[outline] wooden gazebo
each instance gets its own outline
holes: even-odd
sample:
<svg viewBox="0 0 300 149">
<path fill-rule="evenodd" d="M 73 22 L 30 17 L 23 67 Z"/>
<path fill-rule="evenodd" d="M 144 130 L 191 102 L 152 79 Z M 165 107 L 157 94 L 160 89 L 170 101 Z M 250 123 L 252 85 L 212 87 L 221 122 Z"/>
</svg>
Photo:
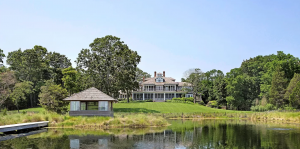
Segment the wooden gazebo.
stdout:
<svg viewBox="0 0 300 149">
<path fill-rule="evenodd" d="M 81 92 L 73 94 L 73 95 L 64 99 L 66 101 L 70 101 L 70 108 L 69 115 L 72 116 L 109 116 L 113 117 L 113 102 L 117 101 L 117 100 L 107 95 L 94 87 L 92 87 Z"/>
</svg>

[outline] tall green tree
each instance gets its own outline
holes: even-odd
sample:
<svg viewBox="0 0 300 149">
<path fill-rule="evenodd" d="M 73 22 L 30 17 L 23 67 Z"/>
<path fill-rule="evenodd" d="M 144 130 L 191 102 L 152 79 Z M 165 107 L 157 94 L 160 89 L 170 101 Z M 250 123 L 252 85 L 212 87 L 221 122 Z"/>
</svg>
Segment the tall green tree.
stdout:
<svg viewBox="0 0 300 149">
<path fill-rule="evenodd" d="M 151 75 L 149 73 L 145 72 L 139 68 L 137 66 L 136 71 L 136 76 L 135 80 L 140 83 L 142 82 L 144 77 L 147 78 L 151 78 Z"/>
<path fill-rule="evenodd" d="M 107 94 L 116 98 L 117 98 L 121 89 L 128 85 L 129 86 L 134 85 L 128 82 L 123 84 L 121 88 L 120 82 L 124 82 L 122 80 L 123 78 L 121 74 L 131 73 L 132 71 L 136 71 L 136 67 L 139 62 L 141 57 L 138 55 L 136 51 L 131 51 L 127 45 L 117 37 L 109 35 L 102 38 L 96 38 L 93 43 L 89 44 L 91 49 L 82 49 L 78 56 L 77 61 L 77 68 L 84 74 L 86 74 L 92 78 L 94 83 L 94 86 L 102 91 Z M 135 74 L 134 74 L 129 76 L 134 78 L 132 79 L 128 79 L 129 82 L 135 79 Z M 131 53 L 127 56 L 123 54 Z M 130 69 L 134 68 L 134 70 Z"/>
<path fill-rule="evenodd" d="M 284 106 L 285 103 L 284 98 L 285 93 L 287 85 L 287 79 L 285 78 L 285 74 L 281 67 L 279 66 L 278 66 L 272 77 L 272 81 L 270 90 L 269 101 L 272 104 L 277 106 L 275 107 L 280 107 Z"/>
<path fill-rule="evenodd" d="M 31 107 L 32 107 L 37 104 L 37 97 L 38 91 L 40 86 L 39 85 L 43 83 L 44 80 L 46 80 L 50 79 L 50 77 L 47 72 L 48 72 L 49 67 L 48 62 L 46 57 L 47 55 L 47 50 L 45 47 L 39 46 L 34 46 L 34 48 L 21 51 L 21 49 L 17 50 L 18 51 L 9 52 L 7 59 L 7 63 L 10 65 L 10 69 L 14 71 L 16 76 L 17 77 L 19 81 L 28 81 L 33 82 L 33 86 L 34 92 L 31 92 L 30 97 L 30 103 Z"/>
<path fill-rule="evenodd" d="M 63 113 L 67 112 L 68 106 L 68 102 L 63 100 L 65 98 L 69 95 L 68 94 L 67 90 L 61 87 L 61 85 L 57 85 L 53 82 L 51 80 L 47 80 L 44 87 L 43 85 L 41 88 L 41 92 L 39 95 L 39 97 L 40 105 L 48 111 L 59 113 Z"/>
<path fill-rule="evenodd" d="M 3 63 L 3 58 L 4 60 L 5 55 L 3 51 L 3 50 L 0 49 L 0 63 Z"/>
<path fill-rule="evenodd" d="M 242 99 L 247 97 L 246 101 L 250 101 L 256 99 L 260 99 L 264 98 L 269 99 L 271 94 L 272 81 L 275 70 L 276 72 L 277 67 L 281 67 L 284 73 L 284 77 L 288 83 L 293 77 L 294 73 L 299 73 L 300 69 L 299 60 L 300 59 L 290 54 L 286 54 L 281 51 L 278 51 L 277 54 L 268 55 L 264 56 L 257 56 L 243 61 L 241 66 L 238 70 L 238 75 L 234 72 L 236 69 L 226 74 L 226 86 L 228 97 L 228 101 L 236 101 L 236 99 Z M 238 80 L 247 84 L 248 88 L 238 88 L 239 84 L 237 80 Z M 239 80 L 242 78 L 247 79 L 244 81 Z M 234 92 L 235 90 L 230 89 L 238 89 L 239 91 Z M 237 96 L 239 92 L 241 96 Z M 240 90 L 243 89 L 243 91 Z"/>
<path fill-rule="evenodd" d="M 10 95 L 18 110 L 19 113 L 19 103 L 25 100 L 26 100 L 27 95 L 28 95 L 33 92 L 33 83 L 28 81 L 24 81 L 24 82 L 17 83 L 14 87 L 14 89 L 12 93 Z"/>
<path fill-rule="evenodd" d="M 200 83 L 204 84 L 205 88 L 205 96 L 202 98 L 207 102 L 213 100 L 217 100 L 221 99 L 221 95 L 220 97 L 222 90 L 224 93 L 225 89 L 226 88 L 220 88 L 223 86 L 219 84 L 224 84 L 224 75 L 222 71 L 214 69 L 206 72 L 205 73 L 205 79 Z M 224 101 L 226 96 L 225 94 Z"/>
<path fill-rule="evenodd" d="M 225 81 L 227 81 L 227 87 L 226 85 L 227 92 L 229 96 L 226 97 L 226 102 L 227 100 L 228 105 L 235 109 L 240 110 L 249 110 L 252 102 L 255 99 L 252 91 L 253 89 L 254 80 L 252 80 L 252 78 L 245 74 L 241 74 L 233 78 L 229 78 Z"/>
<path fill-rule="evenodd" d="M 292 92 L 289 97 L 290 106 L 295 108 L 299 108 L 300 106 L 300 82 L 299 80 Z"/>
<path fill-rule="evenodd" d="M 76 80 L 78 91 L 81 91 L 95 86 L 94 78 L 88 73 L 79 69 L 76 69 L 77 73 L 76 78 L 77 82 Z"/>
<path fill-rule="evenodd" d="M 70 61 L 66 56 L 56 52 L 49 52 L 47 55 L 47 60 L 49 64 L 50 69 L 48 70 L 50 71 L 49 73 L 51 77 L 54 81 L 57 84 L 61 84 L 63 87 L 64 85 L 62 80 L 63 76 L 62 70 L 71 66 L 72 65 Z"/>
<path fill-rule="evenodd" d="M 76 69 L 74 69 L 71 65 L 71 67 L 63 69 L 64 70 L 62 72 L 63 76 L 62 80 L 66 89 L 68 90 L 69 94 L 70 95 L 77 92 L 78 90 L 79 92 L 78 84 L 83 82 L 78 82 L 77 76 L 77 72 Z"/>
<path fill-rule="evenodd" d="M 119 62 L 124 65 L 120 65 L 119 71 L 117 72 L 119 81 L 119 86 L 121 91 L 127 94 L 127 101 L 129 104 L 129 98 L 131 94 L 132 91 L 139 88 L 139 83 L 140 82 L 136 81 L 136 73 L 138 68 L 137 65 L 140 61 L 140 57 L 141 58 L 137 53 L 136 51 L 129 50 L 127 47 L 127 50 L 122 50 L 120 54 L 119 61 Z M 145 73 L 143 74 L 147 75 L 147 73 Z"/>
<path fill-rule="evenodd" d="M 295 73 L 293 78 L 290 82 L 287 88 L 284 96 L 284 100 L 287 101 L 288 101 L 291 94 L 292 94 L 293 90 L 297 85 L 297 84 L 300 80 L 300 74 Z"/>
<path fill-rule="evenodd" d="M 190 89 L 193 94 L 194 99 L 194 103 L 196 103 L 196 97 L 199 96 L 200 96 L 200 99 L 202 99 L 202 96 L 205 90 L 205 84 L 201 82 L 204 80 L 205 80 L 205 74 L 200 70 L 202 69 L 197 68 L 193 71 L 195 72 L 190 73 L 190 74 L 187 79 L 187 82 L 191 84 L 191 88 Z"/>
<path fill-rule="evenodd" d="M 13 91 L 13 87 L 14 87 L 17 81 L 13 72 L 12 71 L 8 71 L 6 72 L 0 73 L 0 108 L 9 97 L 12 91 Z"/>
<path fill-rule="evenodd" d="M 219 70 L 218 74 L 214 80 L 213 83 L 213 94 L 215 98 L 219 105 L 225 105 L 227 104 L 226 100 L 227 92 L 226 87 L 226 83 L 225 76 L 222 71 Z"/>
</svg>

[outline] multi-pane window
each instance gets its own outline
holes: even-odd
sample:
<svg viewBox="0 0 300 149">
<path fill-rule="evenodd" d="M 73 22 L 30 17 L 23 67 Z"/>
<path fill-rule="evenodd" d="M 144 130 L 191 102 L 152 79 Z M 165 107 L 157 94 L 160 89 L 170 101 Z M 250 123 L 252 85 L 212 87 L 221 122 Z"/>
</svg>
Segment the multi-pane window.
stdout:
<svg viewBox="0 0 300 149">
<path fill-rule="evenodd" d="M 71 104 L 70 112 L 71 111 L 80 111 L 80 101 L 71 101 L 70 105 Z"/>
<path fill-rule="evenodd" d="M 80 102 L 80 110 L 86 110 L 86 102 Z"/>
<path fill-rule="evenodd" d="M 156 82 L 163 82 L 163 78 L 158 78 L 157 77 Z"/>
<path fill-rule="evenodd" d="M 193 97 L 193 94 L 186 94 L 186 97 Z"/>
<path fill-rule="evenodd" d="M 108 101 L 99 101 L 99 111 L 108 111 Z"/>
<path fill-rule="evenodd" d="M 179 91 L 183 88 L 179 86 L 177 88 L 178 92 Z"/>
<path fill-rule="evenodd" d="M 156 90 L 163 90 L 163 86 L 156 86 Z"/>
</svg>

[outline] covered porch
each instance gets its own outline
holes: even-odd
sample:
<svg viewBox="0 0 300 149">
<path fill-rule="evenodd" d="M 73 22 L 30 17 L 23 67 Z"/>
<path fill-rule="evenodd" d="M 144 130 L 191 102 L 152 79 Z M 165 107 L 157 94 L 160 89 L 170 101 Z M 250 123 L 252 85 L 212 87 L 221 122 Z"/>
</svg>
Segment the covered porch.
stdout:
<svg viewBox="0 0 300 149">
<path fill-rule="evenodd" d="M 75 101 L 71 101 L 70 105 L 71 107 L 69 113 L 70 116 L 108 116 L 112 117 L 114 116 L 113 109 L 113 102 L 111 101 Z"/>
<path fill-rule="evenodd" d="M 162 92 L 154 93 L 144 92 L 140 93 L 136 92 L 137 93 L 133 92 L 132 94 L 133 100 L 146 100 L 151 99 L 155 102 L 163 102 L 167 100 L 171 100 L 173 98 L 177 98 L 182 96 L 182 93 L 174 93 L 164 92 L 166 93 Z"/>
<path fill-rule="evenodd" d="M 113 103 L 117 101 L 116 100 L 93 87 L 78 93 L 74 94 L 71 96 L 63 100 L 71 101 L 70 102 L 70 108 L 69 115 L 72 116 L 108 116 L 112 117 L 114 116 L 113 107 Z"/>
</svg>

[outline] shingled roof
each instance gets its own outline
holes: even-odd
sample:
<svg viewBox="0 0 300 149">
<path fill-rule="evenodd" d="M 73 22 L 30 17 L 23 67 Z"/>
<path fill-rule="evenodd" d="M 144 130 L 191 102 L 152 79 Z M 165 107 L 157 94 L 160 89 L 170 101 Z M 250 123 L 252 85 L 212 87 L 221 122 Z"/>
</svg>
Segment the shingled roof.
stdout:
<svg viewBox="0 0 300 149">
<path fill-rule="evenodd" d="M 63 100 L 70 101 L 115 101 L 115 99 L 107 95 L 94 87 L 92 87 L 90 88 L 85 90 L 81 92 L 77 93 L 74 94 L 69 97 L 68 97 Z"/>
</svg>

